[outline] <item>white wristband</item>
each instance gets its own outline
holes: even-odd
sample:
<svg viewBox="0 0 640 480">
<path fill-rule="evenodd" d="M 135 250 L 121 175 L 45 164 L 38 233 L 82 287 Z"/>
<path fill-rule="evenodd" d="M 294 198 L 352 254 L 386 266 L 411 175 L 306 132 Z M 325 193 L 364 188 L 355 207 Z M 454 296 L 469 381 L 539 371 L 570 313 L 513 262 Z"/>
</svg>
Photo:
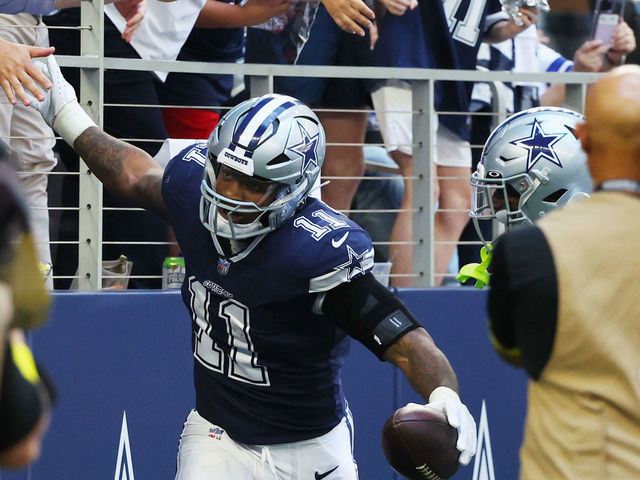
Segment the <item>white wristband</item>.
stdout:
<svg viewBox="0 0 640 480">
<path fill-rule="evenodd" d="M 455 391 L 448 387 L 444 386 L 439 386 L 432 391 L 429 397 L 429 403 L 432 403 L 440 401 L 444 401 L 449 398 L 454 399 L 458 402 L 460 402 L 459 395 Z"/>
<path fill-rule="evenodd" d="M 68 103 L 63 107 L 55 118 L 53 127 L 69 145 L 73 147 L 75 141 L 79 135 L 89 128 L 96 125 L 82 107 L 77 102 L 73 101 Z"/>
</svg>

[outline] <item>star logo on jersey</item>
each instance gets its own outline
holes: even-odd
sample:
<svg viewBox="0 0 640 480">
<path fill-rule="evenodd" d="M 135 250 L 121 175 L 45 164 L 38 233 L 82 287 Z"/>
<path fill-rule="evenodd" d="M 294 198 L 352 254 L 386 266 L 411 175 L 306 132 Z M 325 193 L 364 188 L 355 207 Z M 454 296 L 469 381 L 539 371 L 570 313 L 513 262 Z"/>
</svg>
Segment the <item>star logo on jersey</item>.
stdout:
<svg viewBox="0 0 640 480">
<path fill-rule="evenodd" d="M 317 153 L 317 147 L 319 139 L 319 131 L 312 138 L 301 123 L 297 122 L 302 139 L 300 143 L 288 148 L 288 150 L 295 152 L 303 157 L 303 164 L 302 169 L 303 173 L 307 169 L 309 165 L 313 165 L 318 166 Z"/>
<path fill-rule="evenodd" d="M 554 148 L 555 144 L 567 134 L 565 133 L 545 133 L 537 119 L 534 120 L 531 132 L 529 136 L 512 141 L 511 144 L 527 149 L 527 165 L 526 170 L 528 173 L 539 160 L 545 159 L 557 165 L 562 169 L 562 165 Z"/>
<path fill-rule="evenodd" d="M 359 273 L 365 274 L 368 267 L 372 266 L 372 257 L 373 253 L 372 250 L 366 250 L 359 254 L 354 251 L 351 246 L 347 244 L 347 252 L 349 257 L 348 261 L 336 267 L 336 270 L 346 269 L 347 273 L 347 281 L 349 281 Z"/>
</svg>

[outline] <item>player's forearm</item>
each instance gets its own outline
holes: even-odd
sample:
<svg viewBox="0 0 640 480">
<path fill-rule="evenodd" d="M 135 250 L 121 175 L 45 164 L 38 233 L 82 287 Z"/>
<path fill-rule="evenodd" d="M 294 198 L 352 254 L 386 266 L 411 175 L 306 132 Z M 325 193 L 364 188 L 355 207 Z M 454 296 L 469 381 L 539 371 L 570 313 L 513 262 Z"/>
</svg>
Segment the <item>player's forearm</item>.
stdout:
<svg viewBox="0 0 640 480">
<path fill-rule="evenodd" d="M 152 210 L 162 216 L 166 216 L 165 208 L 161 194 L 161 185 L 163 170 L 146 152 L 106 134 L 96 127 L 90 127 L 80 134 L 74 143 L 74 148 L 101 182 L 111 191 L 122 198 L 136 205 Z"/>
<path fill-rule="evenodd" d="M 385 352 L 385 358 L 402 370 L 414 389 L 427 401 L 432 391 L 439 386 L 446 386 L 457 392 L 459 388 L 455 374 L 447 358 L 437 347 L 424 329 L 419 328 L 411 331 L 402 337 Z"/>
</svg>

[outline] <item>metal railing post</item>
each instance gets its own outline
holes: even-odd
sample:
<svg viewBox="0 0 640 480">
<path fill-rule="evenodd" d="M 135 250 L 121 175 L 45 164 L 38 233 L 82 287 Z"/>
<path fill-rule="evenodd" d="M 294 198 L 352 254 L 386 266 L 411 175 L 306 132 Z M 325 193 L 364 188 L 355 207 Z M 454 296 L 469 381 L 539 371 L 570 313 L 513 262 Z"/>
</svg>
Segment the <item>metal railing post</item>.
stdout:
<svg viewBox="0 0 640 480">
<path fill-rule="evenodd" d="M 419 113 L 413 114 L 413 176 L 418 178 L 413 183 L 413 207 L 415 211 L 413 215 L 413 239 L 418 243 L 413 246 L 413 270 L 418 276 L 413 279 L 413 287 L 426 287 L 434 285 L 434 235 L 433 172 L 432 161 L 434 154 L 435 135 L 433 123 L 435 119 L 434 100 L 434 80 L 428 80 L 412 81 L 412 110 Z"/>
<path fill-rule="evenodd" d="M 269 75 L 265 76 L 261 76 L 251 75 L 250 78 L 250 93 L 251 97 L 259 97 L 273 92 L 273 76 Z"/>
<path fill-rule="evenodd" d="M 93 290 L 100 289 L 102 285 L 102 185 L 81 158 L 80 162 L 79 189 L 79 235 L 78 258 L 79 290 Z M 80 104 L 101 128 L 103 123 L 104 61 L 104 3 L 100 0 L 81 2 L 81 25 L 87 25 L 92 27 L 81 31 L 81 56 L 98 58 L 98 68 L 80 67 Z"/>
<path fill-rule="evenodd" d="M 581 84 L 566 84 L 565 103 L 566 107 L 578 112 L 584 113 L 587 84 L 579 83 Z"/>
</svg>

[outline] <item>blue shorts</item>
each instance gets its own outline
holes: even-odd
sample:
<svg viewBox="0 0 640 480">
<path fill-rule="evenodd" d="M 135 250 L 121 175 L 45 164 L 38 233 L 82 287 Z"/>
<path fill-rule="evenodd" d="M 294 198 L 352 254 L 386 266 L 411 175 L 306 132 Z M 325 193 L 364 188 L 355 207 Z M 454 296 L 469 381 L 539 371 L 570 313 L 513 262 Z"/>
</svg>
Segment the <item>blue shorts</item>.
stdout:
<svg viewBox="0 0 640 480">
<path fill-rule="evenodd" d="M 310 32 L 309 38 L 296 61 L 297 65 L 371 66 L 373 63 L 373 56 L 370 47 L 370 33 L 365 29 L 366 35 L 362 37 L 345 32 L 332 19 L 324 6 L 320 5 Z M 290 77 L 280 79 L 277 84 L 283 93 L 293 96 L 310 105 L 337 108 L 358 108 L 372 105 L 369 94 L 373 85 L 373 81 L 366 79 Z"/>
</svg>

